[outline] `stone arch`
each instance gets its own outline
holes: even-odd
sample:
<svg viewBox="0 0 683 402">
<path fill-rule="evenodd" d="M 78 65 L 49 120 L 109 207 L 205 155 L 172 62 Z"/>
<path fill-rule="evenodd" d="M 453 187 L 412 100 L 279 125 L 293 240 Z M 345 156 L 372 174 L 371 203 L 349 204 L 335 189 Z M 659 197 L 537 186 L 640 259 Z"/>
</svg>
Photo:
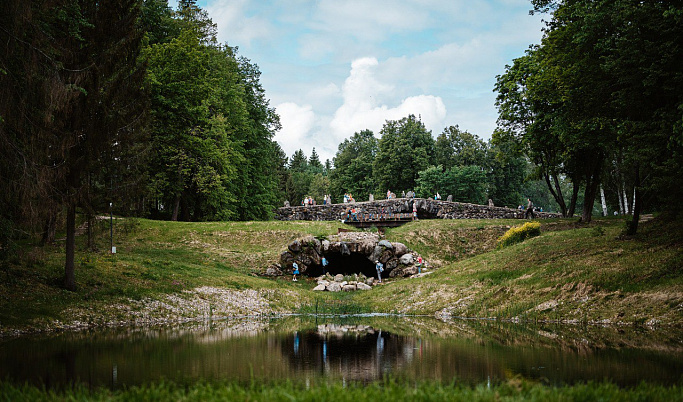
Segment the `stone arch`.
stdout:
<svg viewBox="0 0 683 402">
<path fill-rule="evenodd" d="M 366 256 L 358 253 L 354 253 L 344 254 L 340 252 L 324 252 L 323 256 L 328 260 L 329 264 L 325 272 L 334 275 L 341 274 L 345 276 L 356 274 L 362 274 L 368 277 L 377 277 L 374 263 L 369 260 Z M 306 275 L 312 277 L 316 277 L 324 275 L 322 263 L 309 266 Z"/>
<path fill-rule="evenodd" d="M 293 241 L 281 255 L 280 260 L 280 267 L 283 273 L 291 274 L 293 270 L 293 262 L 298 263 L 300 274 L 309 277 L 317 277 L 323 275 L 322 259 L 323 255 L 328 261 L 327 273 L 334 275 L 339 274 L 345 275 L 362 274 L 367 277 L 377 278 L 375 266 L 375 261 L 380 261 L 384 266 L 382 277 L 406 276 L 415 273 L 413 253 L 403 243 L 393 243 L 386 240 L 379 240 L 377 235 L 358 232 L 351 232 L 346 236 L 365 236 L 360 239 L 352 240 L 328 240 L 320 241 L 311 237 Z"/>
</svg>

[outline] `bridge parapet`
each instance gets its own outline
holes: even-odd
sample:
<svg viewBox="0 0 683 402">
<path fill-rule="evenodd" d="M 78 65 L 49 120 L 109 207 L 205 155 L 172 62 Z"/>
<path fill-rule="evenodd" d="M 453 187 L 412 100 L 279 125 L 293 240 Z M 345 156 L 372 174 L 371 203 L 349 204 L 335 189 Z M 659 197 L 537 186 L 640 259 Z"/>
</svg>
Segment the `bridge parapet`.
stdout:
<svg viewBox="0 0 683 402">
<path fill-rule="evenodd" d="M 324 221 L 345 220 L 349 209 L 356 208 L 357 213 L 375 217 L 382 216 L 388 217 L 389 214 L 412 213 L 413 209 L 413 203 L 417 203 L 418 218 L 423 219 L 523 219 L 525 211 L 510 208 L 437 200 L 417 198 L 413 199 L 403 198 L 396 199 L 325 205 L 286 207 L 277 208 L 274 219 L 286 221 L 297 220 Z M 536 218 L 544 219 L 562 217 L 558 214 L 539 212 L 535 212 Z"/>
</svg>

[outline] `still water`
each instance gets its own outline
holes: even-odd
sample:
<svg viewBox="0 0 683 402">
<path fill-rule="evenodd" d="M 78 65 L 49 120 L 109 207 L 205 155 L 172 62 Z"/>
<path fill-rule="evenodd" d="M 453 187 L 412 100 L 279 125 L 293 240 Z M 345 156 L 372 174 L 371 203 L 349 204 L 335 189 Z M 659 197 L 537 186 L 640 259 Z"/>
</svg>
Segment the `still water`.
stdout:
<svg viewBox="0 0 683 402">
<path fill-rule="evenodd" d="M 404 380 L 432 380 L 474 383 L 503 381 L 510 377 L 519 376 L 552 384 L 563 384 L 608 379 L 624 387 L 646 381 L 662 384 L 680 384 L 683 373 L 683 341 L 679 335 L 665 331 L 631 330 L 569 326 L 529 326 L 482 321 L 457 320 L 445 322 L 429 318 L 383 317 L 329 318 L 293 317 L 268 321 L 242 320 L 197 323 L 168 327 L 112 329 L 0 340 L 0 379 L 61 387 L 72 382 L 116 388 L 165 379 L 183 382 L 202 380 L 234 380 L 238 381 L 286 379 L 318 381 L 335 380 L 370 382 L 390 376 Z"/>
</svg>

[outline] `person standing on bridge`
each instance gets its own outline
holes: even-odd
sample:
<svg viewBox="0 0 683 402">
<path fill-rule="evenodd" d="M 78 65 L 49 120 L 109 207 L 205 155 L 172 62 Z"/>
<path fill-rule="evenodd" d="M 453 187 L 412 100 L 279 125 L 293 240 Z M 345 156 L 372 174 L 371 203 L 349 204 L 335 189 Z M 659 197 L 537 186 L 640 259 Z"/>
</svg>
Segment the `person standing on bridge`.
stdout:
<svg viewBox="0 0 683 402">
<path fill-rule="evenodd" d="M 417 202 L 413 202 L 413 220 L 417 220 Z"/>
</svg>

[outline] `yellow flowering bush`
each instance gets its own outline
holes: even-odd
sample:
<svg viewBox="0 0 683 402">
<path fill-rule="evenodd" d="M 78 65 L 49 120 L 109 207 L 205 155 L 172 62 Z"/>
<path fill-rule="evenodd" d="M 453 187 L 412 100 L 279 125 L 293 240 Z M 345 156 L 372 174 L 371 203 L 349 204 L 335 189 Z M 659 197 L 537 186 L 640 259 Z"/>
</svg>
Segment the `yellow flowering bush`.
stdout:
<svg viewBox="0 0 683 402">
<path fill-rule="evenodd" d="M 502 236 L 498 240 L 498 248 L 501 248 L 518 243 L 530 238 L 541 235 L 540 228 L 541 226 L 539 222 L 528 222 L 523 225 L 519 226 L 515 226 L 511 228 Z"/>
</svg>

